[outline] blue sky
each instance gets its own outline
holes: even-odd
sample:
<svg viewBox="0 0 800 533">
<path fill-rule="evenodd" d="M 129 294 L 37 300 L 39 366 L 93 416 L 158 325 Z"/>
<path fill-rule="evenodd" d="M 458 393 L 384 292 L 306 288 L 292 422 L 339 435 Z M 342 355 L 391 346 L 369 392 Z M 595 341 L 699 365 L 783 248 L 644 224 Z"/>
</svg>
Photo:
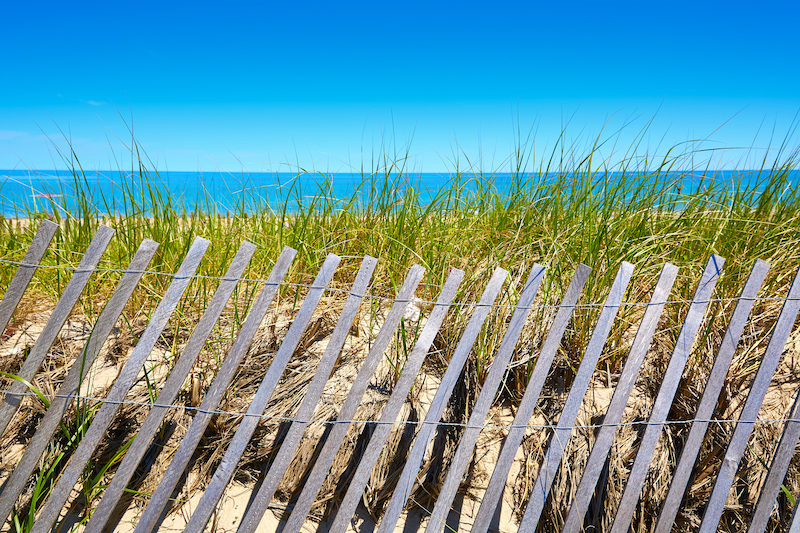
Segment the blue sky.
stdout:
<svg viewBox="0 0 800 533">
<path fill-rule="evenodd" d="M 129 129 L 160 170 L 292 170 L 297 167 L 345 173 L 375 166 L 375 153 L 409 154 L 408 169 L 435 173 L 473 165 L 488 170 L 501 170 L 518 137 L 533 131 L 538 155 L 551 147 L 566 126 L 567 138 L 583 145 L 622 129 L 616 146 L 626 146 L 650 122 L 644 144 L 655 155 L 687 140 L 706 139 L 704 147 L 724 148 L 712 162 L 720 167 L 751 166 L 767 145 L 777 146 L 790 130 L 800 109 L 800 41 L 796 34 L 800 2 L 671 2 L 662 6 L 639 2 L 514 2 L 292 3 L 190 2 L 166 5 L 147 1 L 132 3 L 104 2 L 6 2 L 3 7 L 3 77 L 0 86 L 0 168 L 64 169 L 56 151 L 68 137 L 82 164 L 89 169 L 130 168 Z M 609 146 L 604 157 L 620 157 Z"/>
</svg>

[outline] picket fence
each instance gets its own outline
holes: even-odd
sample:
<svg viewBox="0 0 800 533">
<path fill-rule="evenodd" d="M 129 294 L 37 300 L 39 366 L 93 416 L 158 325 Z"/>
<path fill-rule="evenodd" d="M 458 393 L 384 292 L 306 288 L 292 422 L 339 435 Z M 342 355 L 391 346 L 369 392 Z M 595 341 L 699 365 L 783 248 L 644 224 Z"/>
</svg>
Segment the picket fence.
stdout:
<svg viewBox="0 0 800 533">
<path fill-rule="evenodd" d="M 196 238 L 129 357 L 38 514 L 33 529 L 35 533 L 50 531 L 167 323 L 210 243 Z M 86 532 L 97 533 L 111 527 L 110 517 L 164 419 L 256 248 L 246 241 L 239 249 L 88 522 Z M 70 370 L 19 461 L 0 490 L 0 519 L 6 522 L 85 377 L 159 245 L 145 239 L 98 318 L 78 362 Z M 296 254 L 287 246 L 280 255 L 134 531 L 153 532 L 250 345 Z M 714 254 L 707 262 L 666 369 L 610 532 L 629 531 L 645 478 L 685 366 L 725 261 Z M 215 510 L 285 368 L 341 259 L 330 253 L 318 273 L 222 459 L 184 530 L 202 532 Z M 677 267 L 665 263 L 645 311 L 563 525 L 563 532 L 579 532 L 638 374 L 677 275 Z M 658 533 L 671 531 L 733 356 L 770 265 L 758 259 L 751 269 L 720 345 L 654 530 Z M 313 379 L 263 481 L 241 520 L 239 532 L 256 531 L 306 429 L 365 295 L 377 260 L 367 255 L 361 265 Z M 519 531 L 535 531 L 582 403 L 635 266 L 623 262 L 605 300 L 533 486 Z M 538 264 L 532 268 L 463 432 L 426 528 L 426 533 L 441 533 L 546 269 Z M 489 531 L 512 465 L 590 269 L 582 264 L 575 272 L 544 341 L 471 528 L 472 533 Z M 338 533 L 347 530 L 371 474 L 425 358 L 455 296 L 464 272 L 452 269 L 378 421 L 329 530 Z M 761 406 L 800 309 L 800 282 L 794 277 L 727 449 L 699 528 L 701 533 L 715 532 Z M 393 532 L 414 487 L 420 467 L 472 347 L 508 274 L 497 268 L 472 313 L 414 441 L 387 508 L 376 527 L 379 533 Z M 44 327 L 0 403 L 0 436 L 7 428 L 31 382 L 113 236 L 114 230 L 101 225 Z M 411 267 L 338 414 L 338 421 L 351 421 L 424 273 L 420 266 Z M 795 399 L 748 529 L 752 533 L 764 531 L 800 435 L 800 401 Z M 283 531 L 300 531 L 351 424 L 334 423 L 297 500 L 285 521 Z M 4 331 L 59 226 L 44 220 L 0 302 L 0 331 Z M 787 530 L 800 533 L 800 512 L 795 514 Z"/>
</svg>

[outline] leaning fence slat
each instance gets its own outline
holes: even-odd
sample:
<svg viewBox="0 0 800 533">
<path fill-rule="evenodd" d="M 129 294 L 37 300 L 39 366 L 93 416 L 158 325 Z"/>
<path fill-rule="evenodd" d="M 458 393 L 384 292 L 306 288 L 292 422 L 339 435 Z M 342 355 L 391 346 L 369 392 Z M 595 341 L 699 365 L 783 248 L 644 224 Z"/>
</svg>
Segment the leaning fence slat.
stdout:
<svg viewBox="0 0 800 533">
<path fill-rule="evenodd" d="M 713 253 L 707 263 L 689 308 L 667 367 L 633 466 L 611 529 L 611 533 L 626 533 L 630 526 L 652 458 L 681 377 L 712 294 L 721 273 L 725 259 Z"/>
<path fill-rule="evenodd" d="M 333 370 L 356 316 L 377 263 L 377 259 L 365 255 L 337 324 L 321 357 L 312 381 L 303 397 L 302 402 L 274 460 L 263 480 L 262 484 L 247 510 L 236 533 L 256 532 L 260 521 L 292 460 L 295 451 L 321 397 L 326 383 Z"/>
<path fill-rule="evenodd" d="M 571 435 L 572 429 L 584 399 L 607 338 L 609 334 L 635 267 L 632 263 L 623 262 L 619 269 L 601 312 L 574 379 L 568 396 L 559 418 L 558 426 L 553 433 L 548 448 L 534 484 L 520 527 L 522 531 L 533 530 L 537 525 L 561 461 L 565 447 Z"/>
<path fill-rule="evenodd" d="M 155 345 L 185 290 L 188 286 L 210 243 L 207 239 L 196 237 L 179 269 L 149 321 L 148 325 L 116 379 L 76 450 L 71 457 L 62 474 L 49 496 L 32 529 L 32 533 L 47 533 L 57 519 L 73 488 L 79 479 L 100 442 L 106 434 L 107 430 L 125 397 Z"/>
<path fill-rule="evenodd" d="M 205 311 L 183 349 L 165 384 L 132 443 L 125 454 L 111 482 L 104 492 L 99 504 L 92 514 L 85 533 L 100 533 L 116 507 L 127 485 L 148 449 L 164 418 L 186 379 L 214 326 L 245 270 L 256 249 L 255 245 L 245 241 L 241 246 L 216 290 Z"/>
<path fill-rule="evenodd" d="M 506 332 L 492 362 L 468 422 L 468 426 L 463 433 L 456 451 L 449 465 L 447 475 L 441 488 L 432 513 L 432 519 L 428 521 L 426 533 L 441 533 L 445 526 L 449 511 L 464 474 L 468 467 L 476 444 L 490 409 L 507 368 L 539 287 L 544 275 L 545 267 L 534 263 Z"/>
<path fill-rule="evenodd" d="M 277 384 L 290 358 L 294 353 L 319 302 L 339 265 L 341 258 L 334 254 L 328 254 L 303 303 L 273 359 L 234 436 L 195 509 L 184 531 L 188 533 L 203 531 L 225 489 L 233 475 L 236 467 L 253 435 L 258 425 Z"/>
<path fill-rule="evenodd" d="M 507 436 L 504 441 L 493 472 L 472 527 L 472 533 L 486 533 L 502 496 L 516 453 L 522 442 L 528 425 L 539 399 L 540 394 L 574 309 L 591 272 L 591 267 L 581 264 L 576 271 L 566 292 L 546 337 L 530 378 L 529 382 Z"/>
<path fill-rule="evenodd" d="M 20 301 L 49 245 L 59 226 L 48 220 L 43 220 L 36 233 L 21 263 L 18 267 L 0 303 L 0 335 L 4 332 L 16 308 Z"/>
<path fill-rule="evenodd" d="M 16 375 L 23 380 L 30 382 L 33 378 L 77 301 L 113 235 L 115 231 L 107 226 L 101 225 L 61 296 L 45 326 L 27 357 Z M 22 381 L 14 380 L 10 385 L 0 406 L 0 436 L 4 433 L 22 399 L 21 393 L 25 392 L 26 386 Z"/>
<path fill-rule="evenodd" d="M 449 400 L 451 394 L 461 373 L 467 358 L 477 337 L 508 274 L 504 269 L 497 268 L 494 272 L 473 312 L 449 362 L 423 422 L 418 431 L 391 499 L 379 525 L 378 533 L 387 533 L 392 532 L 413 489 L 417 474 L 424 459 L 426 451 Z"/>
<path fill-rule="evenodd" d="M 285 246 L 270 274 L 264 287 L 254 303 L 243 324 L 235 341 L 204 398 L 186 434 L 182 440 L 160 482 L 156 488 L 135 529 L 135 533 L 150 532 L 154 529 L 165 506 L 184 472 L 214 413 L 233 378 L 255 335 L 287 272 L 298 251 Z"/>
<path fill-rule="evenodd" d="M 795 504 L 791 523 L 787 533 L 800 533 L 800 505 L 796 505 Z"/>
<path fill-rule="evenodd" d="M 720 345 L 694 418 L 691 428 L 683 446 L 681 456 L 673 473 L 669 490 L 656 525 L 655 533 L 670 533 L 678 512 L 698 454 L 723 386 L 734 354 L 754 304 L 759 290 L 763 283 L 770 265 L 762 260 L 757 260 L 753 266 L 738 301 Z"/>
<path fill-rule="evenodd" d="M 786 424 L 774 456 L 751 521 L 747 533 L 761 533 L 765 530 L 775 505 L 777 495 L 783 482 L 787 470 L 794 454 L 800 435 L 800 390 L 797 395 L 789 416 L 789 420 Z"/>
<path fill-rule="evenodd" d="M 418 338 L 417 342 L 405 363 L 395 386 L 378 423 L 370 438 L 366 449 L 360 456 L 358 466 L 351 480 L 346 493 L 338 509 L 335 519 L 328 530 L 328 533 L 344 533 L 355 511 L 385 444 L 390 435 L 420 369 L 439 329 L 456 294 L 458 287 L 464 276 L 464 271 L 452 269 L 435 306 Z"/>
<path fill-rule="evenodd" d="M 338 415 L 337 420 L 353 420 L 365 391 L 397 328 L 408 304 L 421 280 L 425 269 L 414 264 L 409 271 L 405 281 L 397 295 L 397 299 L 391 308 L 366 358 L 358 372 L 351 388 Z M 340 423 L 333 426 L 311 471 L 284 529 L 286 531 L 299 531 L 321 488 L 330 467 L 352 423 Z"/>
<path fill-rule="evenodd" d="M 58 396 L 53 398 L 32 439 L 27 445 L 20 461 L 16 466 L 0 492 L 0 517 L 6 518 L 11 512 L 17 498 L 27 485 L 30 476 L 38 465 L 41 457 L 58 427 L 74 395 L 78 394 L 81 384 L 115 324 L 158 247 L 158 243 L 149 239 L 144 239 L 111 298 L 105 306 L 92 330 L 91 335 L 58 391 Z"/>
<path fill-rule="evenodd" d="M 774 328 L 771 337 L 752 384 L 743 408 L 727 448 L 699 529 L 699 533 L 708 533 L 716 531 L 729 493 L 763 401 L 800 309 L 800 267 L 797 272 Z"/>
<path fill-rule="evenodd" d="M 588 459 L 561 533 L 571 533 L 580 531 L 585 516 L 612 445 L 617 428 L 622 418 L 642 363 L 650 345 L 679 269 L 673 265 L 665 263 L 643 318 L 638 329 L 603 421 Z"/>
</svg>

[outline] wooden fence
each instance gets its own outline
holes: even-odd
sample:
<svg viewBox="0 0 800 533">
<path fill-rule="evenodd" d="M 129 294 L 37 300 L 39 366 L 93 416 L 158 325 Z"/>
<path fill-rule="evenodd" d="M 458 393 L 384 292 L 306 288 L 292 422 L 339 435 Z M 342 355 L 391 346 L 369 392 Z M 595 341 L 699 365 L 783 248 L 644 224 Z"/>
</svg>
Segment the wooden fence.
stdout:
<svg viewBox="0 0 800 533">
<path fill-rule="evenodd" d="M 38 533 L 50 531 L 101 441 L 194 274 L 210 242 L 196 238 L 132 352 L 39 512 L 32 530 Z M 109 519 L 183 385 L 256 248 L 244 242 L 235 256 L 88 522 L 86 531 L 96 533 L 110 527 Z M 93 363 L 155 252 L 158 244 L 145 239 L 98 318 L 76 364 L 71 367 L 19 461 L 0 491 L 0 519 L 6 522 Z M 136 526 L 136 533 L 154 530 L 249 347 L 297 252 L 286 247 L 276 262 L 169 465 Z M 204 530 L 254 433 L 290 357 L 294 353 L 341 259 L 330 253 L 320 269 L 220 463 L 185 528 L 195 533 Z M 651 461 L 685 366 L 725 260 L 714 254 L 708 261 L 691 302 L 644 431 L 611 531 L 628 532 Z M 644 313 L 563 525 L 563 532 L 580 531 L 640 369 L 677 275 L 677 267 L 665 264 Z M 672 528 L 734 354 L 770 265 L 760 260 L 753 265 L 722 340 L 655 527 L 658 533 L 668 533 Z M 242 519 L 239 532 L 255 532 L 292 459 L 356 317 L 376 265 L 376 258 L 365 257 L 310 385 L 269 468 Z M 535 532 L 582 403 L 635 266 L 623 262 L 603 304 L 533 486 L 519 531 Z M 427 524 L 426 533 L 441 533 L 545 273 L 543 266 L 534 264 L 483 383 Z M 513 462 L 591 269 L 581 264 L 574 275 L 540 349 L 523 398 L 516 411 L 470 531 L 486 533 L 498 507 Z M 411 267 L 353 383 L 293 508 L 282 531 L 299 531 L 325 479 L 372 378 L 424 274 L 422 267 Z M 464 273 L 453 268 L 422 329 L 366 447 L 329 530 L 339 533 L 347 528 L 402 407 L 454 299 Z M 377 525 L 378 533 L 392 533 L 411 494 L 421 466 L 470 351 L 508 275 L 498 267 L 490 279 L 463 332 L 412 445 L 386 511 Z M 800 282 L 794 277 L 726 451 L 700 526 L 701 533 L 715 531 L 761 406 L 800 309 Z M 6 430 L 23 397 L 99 261 L 114 232 L 101 225 L 46 324 L 0 403 L 0 435 Z M 747 531 L 764 531 L 800 435 L 800 396 L 792 408 Z M 44 220 L 0 302 L 0 331 L 4 331 L 58 227 Z M 795 514 L 788 531 L 800 533 L 800 518 Z"/>
</svg>

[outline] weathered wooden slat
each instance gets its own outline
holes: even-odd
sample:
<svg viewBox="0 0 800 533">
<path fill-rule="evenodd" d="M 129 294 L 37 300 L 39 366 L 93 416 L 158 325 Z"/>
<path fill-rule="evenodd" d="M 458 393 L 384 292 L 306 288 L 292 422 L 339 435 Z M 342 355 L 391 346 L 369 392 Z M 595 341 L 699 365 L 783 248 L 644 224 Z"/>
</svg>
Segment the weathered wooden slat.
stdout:
<svg viewBox="0 0 800 533">
<path fill-rule="evenodd" d="M 729 493 L 760 409 L 779 361 L 800 309 L 800 268 L 799 268 L 780 313 L 771 336 L 732 436 L 729 441 L 725 454 L 699 529 L 699 533 L 710 533 L 716 531 Z"/>
<path fill-rule="evenodd" d="M 343 423 L 338 423 L 333 426 L 311 471 L 284 529 L 286 531 L 299 531 L 320 489 L 351 424 L 343 421 L 353 420 L 368 385 L 393 337 L 408 304 L 421 280 L 425 269 L 414 264 L 409 271 L 405 281 L 397 295 L 397 299 L 391 308 L 364 362 L 358 372 L 351 388 L 337 417 Z"/>
<path fill-rule="evenodd" d="M 122 279 L 101 313 L 83 350 L 70 369 L 67 376 L 58 391 L 58 396 L 52 399 L 43 419 L 39 422 L 37 431 L 26 447 L 23 456 L 0 491 L 0 516 L 4 519 L 10 514 L 17 498 L 27 485 L 30 476 L 38 465 L 41 457 L 62 420 L 64 414 L 71 403 L 74 395 L 78 394 L 81 383 L 91 367 L 113 328 L 158 247 L 158 243 L 146 238 L 141 244 Z"/>
<path fill-rule="evenodd" d="M 663 268 L 635 337 L 603 421 L 604 426 L 600 428 L 583 473 L 573 501 L 562 529 L 562 533 L 571 533 L 580 531 L 585 516 L 614 439 L 618 425 L 621 421 L 641 366 L 649 347 L 678 272 L 678 268 L 666 262 Z"/>
<path fill-rule="evenodd" d="M 634 269 L 634 264 L 623 262 L 619 269 L 613 284 L 607 297 L 570 389 L 568 396 L 539 471 L 520 526 L 521 531 L 535 530 L 551 488 L 576 419 L 584 399 L 607 338 L 613 324 Z"/>
<path fill-rule="evenodd" d="M 673 473 L 669 490 L 662 507 L 656 527 L 656 533 L 669 533 L 677 515 L 698 454 L 711 419 L 737 347 L 758 293 L 769 269 L 769 264 L 758 259 L 753 266 L 743 289 L 721 343 L 697 410 L 694 421 L 684 444 L 681 456 Z"/>
<path fill-rule="evenodd" d="M 154 529 L 166 504 L 184 472 L 213 415 L 233 378 L 254 337 L 288 270 L 297 252 L 293 248 L 285 247 L 275 264 L 264 287 L 254 303 L 243 324 L 235 341 L 204 398 L 199 409 L 161 480 L 138 522 L 135 533 L 150 532 Z"/>
<path fill-rule="evenodd" d="M 207 239 L 196 237 L 179 269 L 153 314 L 148 325 L 111 388 L 76 450 L 72 455 L 61 476 L 49 496 L 32 529 L 32 533 L 47 533 L 57 519 L 71 492 L 100 442 L 106 434 L 107 430 L 126 395 L 142 368 L 199 265 L 210 243 Z"/>
<path fill-rule="evenodd" d="M 218 319 L 256 250 L 256 246 L 245 241 L 241 246 L 216 290 L 205 311 L 184 347 L 165 384 L 132 443 L 129 447 L 111 482 L 105 491 L 97 507 L 92 514 L 85 533 L 100 533 L 118 504 L 124 490 L 151 444 L 153 439 L 187 377 Z"/>
<path fill-rule="evenodd" d="M 788 529 L 788 533 L 800 533 L 800 505 L 795 505 L 794 508 L 792 519 L 790 526 Z"/>
<path fill-rule="evenodd" d="M 508 434 L 504 441 L 496 464 L 472 527 L 472 533 L 487 533 L 496 509 L 501 500 L 504 488 L 517 451 L 522 443 L 527 427 L 533 414 L 546 379 L 574 309 L 591 272 L 588 266 L 581 264 L 576 271 L 565 294 L 543 344 L 527 386 Z"/>
<path fill-rule="evenodd" d="M 43 219 L 22 261 L 23 265 L 19 265 L 0 303 L 0 335 L 4 332 L 24 292 L 36 271 L 38 266 L 59 226 L 53 222 Z"/>
<path fill-rule="evenodd" d="M 455 453 L 448 468 L 448 472 L 440 491 L 426 529 L 426 533 L 441 533 L 445 526 L 448 515 L 464 474 L 468 467 L 476 444 L 492 404 L 503 379 L 535 297 L 544 275 L 545 268 L 538 264 L 534 264 L 523 289 L 507 330 L 491 364 L 474 407 Z"/>
<path fill-rule="evenodd" d="M 473 312 L 467 325 L 455 349 L 423 422 L 414 440 L 395 490 L 378 528 L 378 533 L 389 533 L 393 531 L 405 505 L 413 490 L 417 474 L 422 464 L 427 449 L 432 439 L 469 354 L 497 297 L 508 274 L 504 269 L 496 268 Z"/>
<path fill-rule="evenodd" d="M 370 439 L 366 449 L 361 455 L 358 465 L 328 533 L 344 533 L 347 529 L 350 520 L 353 516 L 374 468 L 389 437 L 426 356 L 456 294 L 458 287 L 465 273 L 457 269 L 452 269 L 437 301 L 406 362 L 378 423 Z M 237 533 L 255 533 L 241 531 Z"/>
<path fill-rule="evenodd" d="M 334 368 L 350 329 L 354 321 L 378 260 L 367 255 L 363 261 L 355 280 L 338 322 L 320 359 L 317 369 L 300 406 L 295 416 L 296 420 L 291 425 L 271 466 L 265 476 L 262 484 L 246 512 L 237 531 L 239 533 L 253 532 L 257 530 L 260 521 L 291 462 L 293 456 L 304 432 L 324 391 L 325 385 Z"/>
<path fill-rule="evenodd" d="M 632 469 L 611 529 L 612 533 L 627 533 L 639 499 L 649 466 L 681 377 L 712 294 L 721 273 L 725 260 L 713 253 L 707 263 L 691 303 L 666 370 Z"/>
<path fill-rule="evenodd" d="M 271 363 L 234 436 L 195 509 L 184 531 L 188 533 L 203 531 L 225 489 L 233 475 L 237 465 L 258 425 L 277 384 L 290 358 L 295 351 L 309 322 L 320 300 L 332 278 L 342 258 L 334 254 L 329 253 L 304 301 Z"/>
<path fill-rule="evenodd" d="M 789 420 L 786 424 L 774 456 L 757 504 L 747 531 L 749 533 L 761 533 L 765 530 L 776 503 L 776 499 L 800 437 L 800 392 L 799 390 L 789 416 Z"/>
<path fill-rule="evenodd" d="M 61 296 L 45 326 L 24 362 L 16 375 L 29 382 L 32 380 L 66 320 L 75 305 L 113 235 L 115 231 L 107 226 L 101 225 Z M 26 390 L 26 386 L 23 382 L 14 380 L 10 385 L 0 406 L 0 436 L 4 433 L 13 416 L 20 404 L 22 398 L 21 394 Z"/>
</svg>

